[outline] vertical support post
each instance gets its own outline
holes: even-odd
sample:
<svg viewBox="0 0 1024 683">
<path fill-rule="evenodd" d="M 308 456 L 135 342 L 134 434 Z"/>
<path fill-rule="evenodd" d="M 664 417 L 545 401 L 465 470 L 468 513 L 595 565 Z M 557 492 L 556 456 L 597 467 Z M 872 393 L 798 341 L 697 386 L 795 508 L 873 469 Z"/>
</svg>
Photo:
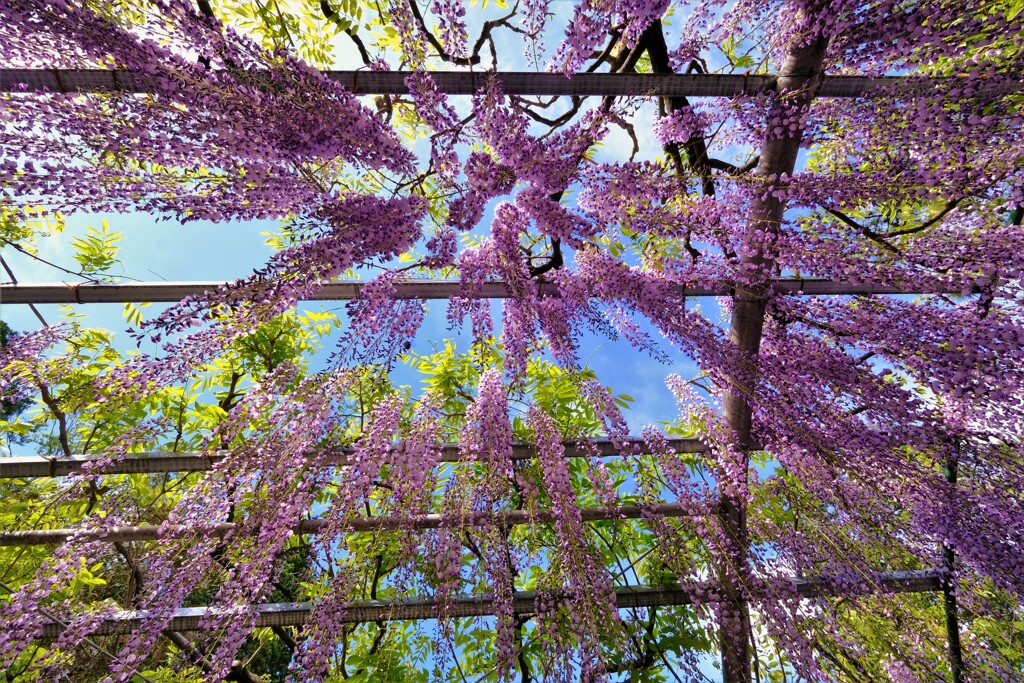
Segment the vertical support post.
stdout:
<svg viewBox="0 0 1024 683">
<path fill-rule="evenodd" d="M 943 544 L 943 557 L 944 573 L 942 587 L 946 627 L 948 660 L 953 683 L 962 683 L 963 669 L 962 649 L 959 628 L 958 608 L 955 592 L 956 581 L 955 568 L 955 551 L 947 544 Z M 946 479 L 954 488 L 957 484 L 958 470 L 958 460 L 952 454 L 947 460 L 945 471 Z"/>
</svg>

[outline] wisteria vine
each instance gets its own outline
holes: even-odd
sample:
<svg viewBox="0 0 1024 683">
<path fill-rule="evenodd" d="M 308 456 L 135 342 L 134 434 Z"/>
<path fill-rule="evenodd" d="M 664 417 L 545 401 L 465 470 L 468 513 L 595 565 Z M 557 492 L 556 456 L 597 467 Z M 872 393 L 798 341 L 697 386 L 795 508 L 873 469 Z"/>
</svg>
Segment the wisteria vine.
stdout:
<svg viewBox="0 0 1024 683">
<path fill-rule="evenodd" d="M 347 677 L 349 639 L 382 662 L 390 627 L 349 623 L 357 600 L 432 599 L 442 642 L 431 651 L 438 677 L 453 677 L 467 648 L 456 613 L 465 596 L 487 601 L 488 664 L 474 674 L 501 680 L 605 680 L 662 667 L 699 681 L 713 658 L 727 683 L 748 683 L 763 665 L 810 680 L 1024 680 L 1013 627 L 1024 600 L 1024 315 L 1024 100 L 1024 14 L 1014 2 L 855 0 L 768 2 L 581 1 L 569 12 L 537 0 L 496 18 L 457 0 L 377 4 L 375 68 L 411 69 L 406 94 L 363 101 L 277 44 L 269 46 L 226 21 L 231 3 L 150 0 L 135 10 L 120 3 L 0 0 L 0 48 L 12 68 L 130 70 L 146 94 L 9 91 L 0 110 L 0 203 L 66 212 L 140 211 L 176 221 L 281 219 L 291 241 L 251 276 L 171 306 L 135 333 L 161 350 L 124 359 L 53 398 L 80 368 L 54 350 L 79 332 L 75 325 L 10 336 L 0 351 L 0 402 L 7 407 L 34 395 L 58 426 L 64 457 L 80 444 L 73 421 L 103 420 L 97 458 L 52 500 L 90 498 L 69 539 L 36 565 L 1 602 L 0 660 L 24 679 L 73 680 L 106 618 L 119 609 L 146 610 L 135 632 L 117 642 L 106 681 L 133 681 L 166 635 L 208 681 L 250 675 L 238 657 L 257 627 L 258 607 L 287 584 L 290 558 L 302 559 L 301 596 L 314 602 L 304 628 L 276 634 L 289 648 L 291 681 Z M 522 43 L 553 72 L 614 71 L 776 73 L 775 90 L 729 98 L 624 96 L 551 102 L 504 94 L 498 36 Z M 197 430 L 205 453 L 228 453 L 167 506 L 140 504 L 103 472 L 110 462 L 186 431 L 172 398 L 229 358 L 234 373 Z M 666 422 L 702 444 L 694 453 L 675 452 L 662 431 L 645 428 L 643 449 L 629 437 L 629 419 L 580 355 L 580 341 L 595 333 L 624 339 L 657 361 L 696 361 L 700 377 L 665 374 L 680 411 Z M 446 359 L 428 392 L 402 391 L 388 376 L 414 346 L 428 313 L 423 302 L 399 300 L 394 285 L 410 271 L 462 284 L 446 310 L 451 327 L 470 321 L 470 360 Z M 283 320 L 299 301 L 354 268 L 372 278 L 349 306 L 325 370 L 281 351 Z M 800 296 L 772 289 L 779 277 L 835 280 L 917 292 L 919 296 Z M 686 594 L 685 606 L 624 613 L 615 595 L 632 578 Z M 119 605 L 71 589 L 103 564 L 131 569 L 131 597 Z M 817 98 L 822 76 L 904 76 L 863 98 Z M 445 96 L 427 71 L 445 63 L 472 67 L 479 88 L 470 100 Z M 886 595 L 878 576 L 930 571 L 938 582 L 932 597 Z M 365 56 L 356 2 L 317 8 Z M 168 628 L 177 609 L 205 603 L 200 647 Z M 148 524 L 159 526 L 159 541 L 110 547 L 105 532 Z M 638 519 L 588 523 L 582 513 L 639 505 Z M 509 290 L 498 319 L 479 294 L 493 280 Z M 717 305 L 699 308 L 682 293 L 695 286 L 718 293 Z M 66 626 L 59 637 L 32 651 L 55 614 Z M 620 458 L 601 457 L 591 437 L 609 438 Z M 377 519 L 379 530 L 353 533 L 353 523 Z M 533 591 L 533 611 L 515 607 L 526 589 Z M 513 456 L 524 440 L 535 448 L 532 460 Z"/>
</svg>

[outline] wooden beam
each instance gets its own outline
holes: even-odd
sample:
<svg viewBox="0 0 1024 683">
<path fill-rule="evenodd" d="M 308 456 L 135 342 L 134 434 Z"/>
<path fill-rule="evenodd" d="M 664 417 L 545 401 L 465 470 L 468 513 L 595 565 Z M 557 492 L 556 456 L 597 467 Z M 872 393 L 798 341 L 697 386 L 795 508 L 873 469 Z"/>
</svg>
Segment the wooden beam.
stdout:
<svg viewBox="0 0 1024 683">
<path fill-rule="evenodd" d="M 494 615 L 494 597 L 488 594 L 457 596 L 444 603 L 430 598 L 413 598 L 386 600 L 359 600 L 348 603 L 331 618 L 343 623 L 353 623 L 476 617 Z M 691 604 L 691 590 L 681 587 L 622 586 L 616 588 L 616 606 L 620 609 L 665 606 L 683 606 Z M 872 577 L 873 589 L 864 594 L 886 594 L 932 592 L 940 589 L 940 573 L 931 571 L 878 573 Z M 311 602 L 266 603 L 257 607 L 256 628 L 295 626 L 304 625 L 315 605 Z M 122 634 L 140 630 L 150 614 L 144 610 L 121 611 L 104 620 L 92 634 L 98 636 Z M 165 629 L 178 632 L 199 630 L 200 624 L 212 614 L 236 612 L 230 608 L 204 606 L 177 609 Z M 780 592 L 796 591 L 804 600 L 836 595 L 831 579 L 783 579 L 789 586 L 779 585 Z M 512 608 L 514 613 L 521 615 L 535 614 L 535 592 L 520 592 L 513 594 Z M 57 638 L 65 628 L 62 624 L 50 623 L 45 628 L 43 638 Z M 706 591 L 714 587 L 707 584 L 700 587 Z"/>
<path fill-rule="evenodd" d="M 441 528 L 460 528 L 489 525 L 500 526 L 514 526 L 549 523 L 555 520 L 555 512 L 549 509 L 490 512 L 485 511 L 448 514 L 429 514 L 412 517 L 395 517 L 385 516 L 373 518 L 358 517 L 341 521 L 344 529 L 355 532 L 372 532 L 390 530 L 423 530 Z M 9 531 L 0 533 L 0 547 L 17 547 L 60 544 L 75 536 L 84 541 L 125 542 L 156 541 L 169 532 L 184 532 L 188 527 L 178 526 L 169 528 L 148 526 L 114 526 L 93 531 L 73 528 Z M 683 517 L 692 516 L 688 509 L 677 502 L 645 506 L 629 505 L 579 508 L 582 520 L 588 522 L 623 519 L 641 519 L 646 513 L 666 517 Z M 296 534 L 316 534 L 327 528 L 330 520 L 318 518 L 300 521 L 294 528 Z M 222 538 L 234 531 L 239 525 L 225 522 L 208 526 L 204 534 L 210 537 Z"/>
<path fill-rule="evenodd" d="M 77 284 L 51 283 L 0 283 L 0 302 L 7 304 L 72 304 L 150 302 L 176 302 L 187 296 L 195 296 L 225 288 L 224 282 L 188 282 L 81 283 Z M 810 295 L 887 295 L 961 292 L 961 287 L 944 287 L 934 291 L 920 286 L 900 285 L 881 285 L 813 279 L 783 278 L 773 281 L 771 289 L 775 294 Z M 396 297 L 401 299 L 439 300 L 461 295 L 461 285 L 455 281 L 409 281 L 395 283 Z M 305 300 L 350 300 L 358 298 L 365 282 L 328 282 Z M 731 283 L 723 282 L 718 287 L 676 287 L 684 295 L 697 297 L 729 295 L 733 289 Z M 487 299 L 509 298 L 510 292 L 503 282 L 487 282 L 480 288 L 478 298 Z M 540 283 L 541 293 L 557 295 L 557 286 L 551 283 Z"/>
<path fill-rule="evenodd" d="M 192 472 L 209 471 L 228 454 L 224 450 L 212 453 L 192 452 L 152 452 L 131 454 L 102 468 L 102 474 L 150 474 L 174 472 Z M 101 456 L 78 454 L 69 457 L 19 456 L 0 458 L 0 478 L 61 477 L 80 471 L 83 466 Z M 668 446 L 678 453 L 702 453 L 708 450 L 707 445 L 697 439 L 668 439 Z M 353 450 L 348 446 L 319 459 L 330 466 L 345 467 Z M 618 457 L 622 455 L 608 439 L 595 439 L 590 441 L 599 457 Z M 536 447 L 528 444 L 515 444 L 512 448 L 511 460 L 529 460 L 536 457 Z M 463 461 L 458 444 L 449 444 L 441 447 L 440 462 L 453 463 Z M 583 448 L 576 442 L 565 442 L 566 457 L 589 457 L 596 452 L 589 448 Z M 651 453 L 651 449 L 640 439 L 631 440 L 643 455 Z"/>
<path fill-rule="evenodd" d="M 568 77 L 560 73 L 447 71 L 429 73 L 441 92 L 452 95 L 473 95 L 492 78 L 500 82 L 505 93 L 513 95 L 559 96 L 725 97 L 756 94 L 776 89 L 779 75 L 591 73 L 579 73 Z M 124 70 L 80 69 L 0 69 L 0 92 L 104 93 L 109 92 L 143 93 L 153 89 L 144 76 Z M 819 97 L 853 98 L 890 91 L 899 85 L 901 92 L 918 91 L 925 94 L 944 87 L 953 87 L 968 80 L 956 77 L 852 76 L 827 76 L 818 93 Z M 325 71 L 324 75 L 358 95 L 407 94 L 408 89 L 404 82 L 411 72 Z M 991 95 L 1003 95 L 1023 91 L 1024 86 L 1019 79 L 995 78 L 982 84 L 970 83 Z M 260 82 L 259 72 L 251 72 L 248 81 Z"/>
</svg>

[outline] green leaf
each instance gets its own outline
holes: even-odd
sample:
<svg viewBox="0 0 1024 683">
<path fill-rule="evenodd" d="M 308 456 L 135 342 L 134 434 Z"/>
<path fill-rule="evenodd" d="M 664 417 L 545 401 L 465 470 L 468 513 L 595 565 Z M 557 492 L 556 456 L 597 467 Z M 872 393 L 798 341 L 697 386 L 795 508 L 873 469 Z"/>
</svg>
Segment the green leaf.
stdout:
<svg viewBox="0 0 1024 683">
<path fill-rule="evenodd" d="M 76 250 L 74 257 L 79 264 L 82 272 L 90 274 L 104 274 L 119 262 L 116 257 L 119 250 L 117 243 L 123 239 L 123 234 L 119 232 L 111 232 L 107 221 L 103 219 L 100 231 L 92 227 L 87 227 L 85 236 L 81 238 L 75 238 L 71 240 L 71 244 Z"/>
</svg>

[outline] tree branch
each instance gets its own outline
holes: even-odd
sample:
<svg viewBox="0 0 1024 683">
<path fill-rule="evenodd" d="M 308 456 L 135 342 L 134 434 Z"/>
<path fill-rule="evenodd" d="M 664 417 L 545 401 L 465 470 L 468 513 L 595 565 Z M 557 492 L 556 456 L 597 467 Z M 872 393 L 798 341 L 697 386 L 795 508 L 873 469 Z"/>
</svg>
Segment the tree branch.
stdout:
<svg viewBox="0 0 1024 683">
<path fill-rule="evenodd" d="M 705 137 L 702 134 L 692 138 L 683 145 L 689 165 L 701 180 L 704 196 L 715 197 L 715 190 Z M 667 46 L 661 22 L 657 19 L 645 32 L 640 42 L 645 45 L 650 58 L 653 72 L 657 74 L 669 74 L 674 73 L 670 65 Z M 663 98 L 668 106 L 669 113 L 690 107 L 687 97 L 683 96 Z M 665 146 L 665 150 L 681 165 L 678 143 L 671 143 Z"/>
<path fill-rule="evenodd" d="M 475 64 L 480 62 L 479 54 L 482 47 L 486 41 L 490 43 L 495 66 L 496 67 L 497 59 L 494 53 L 495 48 L 493 39 L 491 35 L 493 30 L 499 26 L 503 26 L 517 33 L 523 32 L 507 22 L 515 15 L 515 9 L 507 15 L 494 20 L 485 21 L 476 42 L 474 44 L 471 60 L 475 59 Z"/>
<path fill-rule="evenodd" d="M 827 212 L 844 223 L 860 232 L 866 237 L 877 243 L 898 256 L 902 256 L 902 252 L 896 247 L 885 240 L 883 236 L 860 224 L 855 221 L 847 215 L 840 211 L 828 208 L 825 208 Z"/>
<path fill-rule="evenodd" d="M 469 57 L 456 57 L 447 52 L 433 33 L 428 30 L 416 0 L 409 0 L 408 5 L 420 29 L 424 36 L 434 49 L 438 57 L 444 61 L 457 65 L 468 66 L 480 64 L 480 58 L 477 52 Z M 478 48 L 483 38 L 483 34 L 478 41 Z"/>
<path fill-rule="evenodd" d="M 580 96 L 572 96 L 572 106 L 564 113 L 556 118 L 550 119 L 533 110 L 534 106 L 542 107 L 544 105 L 534 104 L 527 102 L 523 102 L 522 98 L 514 98 L 522 104 L 521 109 L 528 117 L 538 122 L 553 128 L 558 127 L 563 125 L 573 118 L 580 110 L 583 100 Z"/>
<path fill-rule="evenodd" d="M 930 227 L 940 220 L 958 206 L 962 199 L 961 197 L 948 202 L 935 216 L 923 223 L 914 227 L 901 230 L 882 233 L 880 237 L 889 238 L 920 232 Z"/>
<path fill-rule="evenodd" d="M 368 65 L 372 61 L 363 42 L 351 28 L 343 28 L 342 30 L 352 41 L 358 50 L 363 63 Z M 322 14 L 329 20 L 333 20 L 337 12 L 331 6 L 327 0 L 320 0 L 320 7 Z"/>
<path fill-rule="evenodd" d="M 209 19 L 216 19 L 215 15 L 210 4 L 208 0 L 197 0 L 197 4 L 200 11 L 202 15 Z"/>
<path fill-rule="evenodd" d="M 39 380 L 37 385 L 40 391 L 40 396 L 44 403 L 54 416 L 57 421 L 58 427 L 58 440 L 65 457 L 69 458 L 73 455 L 69 443 L 69 438 L 66 414 L 59 406 L 57 401 L 52 395 L 47 384 Z"/>
<path fill-rule="evenodd" d="M 746 174 L 753 170 L 759 162 L 760 156 L 755 156 L 741 166 L 737 166 L 728 162 L 714 158 L 710 158 L 708 162 L 710 167 L 716 170 L 720 170 L 734 176 L 738 176 Z"/>
<path fill-rule="evenodd" d="M 552 239 L 552 253 L 546 262 L 538 266 L 534 266 L 530 267 L 529 272 L 531 277 L 538 277 L 556 268 L 559 268 L 564 265 L 564 261 L 560 246 L 560 239 Z"/>
<path fill-rule="evenodd" d="M 608 60 L 621 37 L 621 27 L 614 27 L 610 33 L 608 43 L 602 52 L 597 55 L 594 61 L 585 71 L 589 73 L 595 72 L 601 65 Z"/>
</svg>

